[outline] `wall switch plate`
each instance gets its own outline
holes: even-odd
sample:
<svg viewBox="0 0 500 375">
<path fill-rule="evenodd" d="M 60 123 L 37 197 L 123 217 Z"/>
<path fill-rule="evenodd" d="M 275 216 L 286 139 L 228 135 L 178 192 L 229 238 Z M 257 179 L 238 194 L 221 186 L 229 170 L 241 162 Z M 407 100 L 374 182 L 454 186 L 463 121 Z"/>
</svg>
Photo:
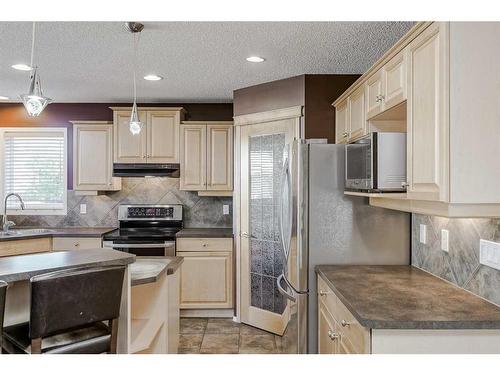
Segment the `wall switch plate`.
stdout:
<svg viewBox="0 0 500 375">
<path fill-rule="evenodd" d="M 480 239 L 480 263 L 493 268 L 500 270 L 500 243 Z"/>
<path fill-rule="evenodd" d="M 419 231 L 420 231 L 419 238 L 420 243 L 425 244 L 427 243 L 427 236 L 426 234 L 427 230 L 427 226 L 424 224 L 420 224 Z"/>
<path fill-rule="evenodd" d="M 449 231 L 445 229 L 442 229 L 441 232 L 441 250 L 446 251 L 444 252 L 449 252 Z"/>
<path fill-rule="evenodd" d="M 80 204 L 80 214 L 86 214 L 87 212 L 87 205 L 85 204 Z"/>
<path fill-rule="evenodd" d="M 229 215 L 229 205 L 224 204 L 223 207 L 223 215 Z"/>
</svg>

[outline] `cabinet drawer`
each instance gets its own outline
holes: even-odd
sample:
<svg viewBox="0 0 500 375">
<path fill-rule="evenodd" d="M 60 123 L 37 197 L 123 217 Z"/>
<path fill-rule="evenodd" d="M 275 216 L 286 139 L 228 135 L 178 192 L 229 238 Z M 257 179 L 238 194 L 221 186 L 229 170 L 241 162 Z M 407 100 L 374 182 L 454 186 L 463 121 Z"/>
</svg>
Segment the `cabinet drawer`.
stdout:
<svg viewBox="0 0 500 375">
<path fill-rule="evenodd" d="M 318 295 L 319 303 L 323 303 L 330 312 L 334 318 L 339 327 L 341 337 L 345 340 L 344 349 L 357 353 L 370 353 L 370 330 L 362 326 L 333 292 L 322 278 L 318 276 Z"/>
<path fill-rule="evenodd" d="M 97 248 L 101 248 L 102 246 L 101 238 L 88 238 L 66 237 L 54 237 L 53 240 L 53 250 L 55 251 L 74 250 L 93 249 Z"/>
<path fill-rule="evenodd" d="M 178 238 L 177 241 L 177 246 L 176 248 L 179 253 L 184 251 L 188 252 L 211 251 L 232 251 L 232 238 Z"/>
<path fill-rule="evenodd" d="M 23 239 L 18 240 L 0 241 L 0 257 L 7 256 L 28 254 L 32 253 L 47 252 L 51 250 L 51 240 L 50 236 L 45 238 Z"/>
</svg>

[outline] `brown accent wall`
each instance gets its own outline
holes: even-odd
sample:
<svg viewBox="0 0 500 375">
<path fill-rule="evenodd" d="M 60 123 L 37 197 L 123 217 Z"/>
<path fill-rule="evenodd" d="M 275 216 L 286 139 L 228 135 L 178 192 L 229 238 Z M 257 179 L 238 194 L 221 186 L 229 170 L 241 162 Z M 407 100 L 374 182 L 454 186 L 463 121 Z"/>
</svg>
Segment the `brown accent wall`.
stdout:
<svg viewBox="0 0 500 375">
<path fill-rule="evenodd" d="M 305 139 L 316 138 L 327 138 L 329 143 L 335 143 L 335 108 L 331 105 L 360 75 L 330 75 L 326 74 L 312 75 L 307 74 L 266 83 L 236 90 L 233 93 L 234 116 L 236 116 L 295 106 L 304 106 L 305 134 Z"/>
<path fill-rule="evenodd" d="M 360 75 L 305 75 L 305 107 L 304 111 L 305 121 L 305 139 L 318 138 L 327 138 L 329 143 L 335 143 L 335 110 L 332 104 L 340 95 L 346 91 Z"/>
<path fill-rule="evenodd" d="M 27 115 L 23 105 L 19 103 L 0 103 L 0 127 L 66 127 L 68 130 L 68 189 L 72 190 L 73 178 L 73 166 L 72 137 L 72 125 L 70 121 L 113 121 L 113 111 L 108 107 L 115 106 L 131 107 L 131 103 L 58 103 L 50 104 L 42 113 L 39 117 L 30 117 Z M 231 121 L 233 116 L 233 108 L 232 103 L 145 103 L 138 106 L 173 107 L 182 107 L 187 111 L 186 116 L 186 120 L 227 121 Z"/>
</svg>

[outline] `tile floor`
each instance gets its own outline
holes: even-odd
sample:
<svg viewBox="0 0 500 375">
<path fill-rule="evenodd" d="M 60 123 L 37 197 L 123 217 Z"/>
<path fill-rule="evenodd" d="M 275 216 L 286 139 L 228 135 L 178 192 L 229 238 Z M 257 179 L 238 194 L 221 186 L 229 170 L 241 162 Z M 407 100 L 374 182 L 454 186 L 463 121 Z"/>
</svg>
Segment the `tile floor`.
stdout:
<svg viewBox="0 0 500 375">
<path fill-rule="evenodd" d="M 180 333 L 179 354 L 279 354 L 281 351 L 281 337 L 275 335 L 247 325 L 233 322 L 231 318 L 181 318 L 180 325 Z"/>
</svg>

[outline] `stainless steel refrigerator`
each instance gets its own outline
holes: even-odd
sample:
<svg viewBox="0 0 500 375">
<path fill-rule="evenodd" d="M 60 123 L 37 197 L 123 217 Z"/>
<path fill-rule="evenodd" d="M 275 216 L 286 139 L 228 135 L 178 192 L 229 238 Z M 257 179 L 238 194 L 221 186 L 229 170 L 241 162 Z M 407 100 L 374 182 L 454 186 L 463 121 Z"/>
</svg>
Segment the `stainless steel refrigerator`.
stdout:
<svg viewBox="0 0 500 375">
<path fill-rule="evenodd" d="M 290 353 L 317 353 L 317 298 L 315 266 L 321 264 L 375 264 L 379 265 L 410 264 L 410 214 L 369 206 L 367 198 L 344 195 L 345 146 L 308 142 L 299 140 L 285 147 L 281 182 L 280 229 L 283 254 L 286 260 L 283 272 L 277 279 L 278 289 L 288 300 L 291 313 L 282 341 L 284 351 Z"/>
</svg>

